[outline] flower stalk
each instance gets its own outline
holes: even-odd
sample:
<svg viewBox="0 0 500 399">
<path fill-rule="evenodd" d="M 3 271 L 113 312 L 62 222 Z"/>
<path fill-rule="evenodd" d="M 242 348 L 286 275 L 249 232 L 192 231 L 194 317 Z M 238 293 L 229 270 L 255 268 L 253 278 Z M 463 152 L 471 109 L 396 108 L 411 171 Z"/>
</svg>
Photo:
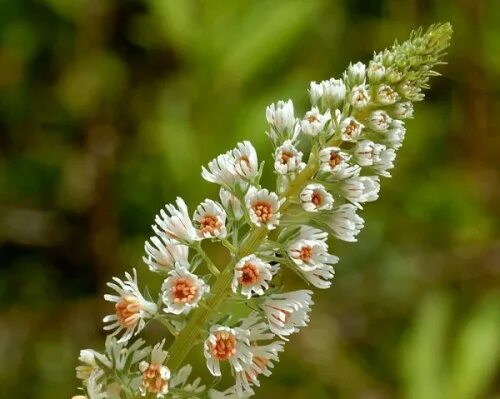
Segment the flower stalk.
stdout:
<svg viewBox="0 0 500 399">
<path fill-rule="evenodd" d="M 202 170 L 202 178 L 220 186 L 220 202 L 207 199 L 199 204 L 191 219 L 186 203 L 180 198 L 160 211 L 152 227 L 155 235 L 146 241 L 144 263 L 164 280 L 157 300 L 140 290 L 136 272 L 126 273 L 124 281 L 116 277 L 108 285 L 114 292 L 104 297 L 115 306 L 114 313 L 104 318 L 109 335 L 104 354 L 87 349 L 81 352 L 77 373 L 88 399 L 128 399 L 143 396 L 161 398 L 168 394 L 175 399 L 193 397 L 216 399 L 246 398 L 253 395 L 261 377 L 270 375 L 289 336 L 307 325 L 313 300 L 311 290 L 284 291 L 287 273 L 296 273 L 307 285 L 320 289 L 330 288 L 339 258 L 328 251 L 328 238 L 353 242 L 365 224 L 359 213 L 365 204 L 378 199 L 381 178 L 389 176 L 405 134 L 404 120 L 413 116 L 413 102 L 422 100 L 430 77 L 438 75 L 432 68 L 440 64 L 451 35 L 450 24 L 440 24 L 413 33 L 409 40 L 376 54 L 368 64 L 351 64 L 340 78 L 311 83 L 309 92 L 312 108 L 301 118 L 296 118 L 292 100 L 278 102 L 267 107 L 268 135 L 274 148 L 274 171 L 277 175 L 275 193 L 259 185 L 263 167 L 251 142 L 245 141 L 211 161 Z M 185 363 L 190 351 L 201 343 L 209 372 L 215 377 L 209 389 L 198 379 L 188 382 L 193 367 Z M 165 340 L 153 346 L 144 347 L 144 341 L 135 338 L 151 320 L 158 320 L 174 338 L 168 350 L 163 349 Z M 231 258 L 225 267 L 217 267 L 201 246 L 204 239 L 214 242 L 229 250 Z M 245 307 L 244 316 L 238 319 L 221 311 L 226 302 Z M 222 374 L 228 372 L 234 377 L 234 384 L 223 391 L 215 389 Z M 206 275 L 194 274 L 202 262 L 210 273 Z M 300 148 L 304 142 L 309 142 L 310 153 L 306 158 Z"/>
</svg>

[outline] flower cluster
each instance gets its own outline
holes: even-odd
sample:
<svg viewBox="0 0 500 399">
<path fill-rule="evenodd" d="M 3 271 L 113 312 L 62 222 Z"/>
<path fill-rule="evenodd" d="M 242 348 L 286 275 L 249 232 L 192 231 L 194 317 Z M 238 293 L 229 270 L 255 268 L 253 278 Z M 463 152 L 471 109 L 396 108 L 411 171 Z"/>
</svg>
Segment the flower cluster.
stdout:
<svg viewBox="0 0 500 399">
<path fill-rule="evenodd" d="M 426 32 L 418 31 L 408 41 L 377 54 L 368 64 L 359 62 L 350 65 L 340 78 L 311 83 L 309 91 L 311 106 L 302 116 L 296 116 L 292 100 L 280 101 L 267 107 L 268 135 L 274 148 L 274 169 L 277 184 L 273 190 L 261 186 L 260 181 L 263 170 L 254 147 L 246 140 L 202 167 L 202 178 L 220 186 L 219 199 L 205 199 L 191 212 L 182 197 L 165 206 L 154 218 L 153 235 L 145 244 L 144 264 L 161 279 L 161 288 L 155 298 L 139 287 L 136 270 L 121 279 L 116 277 L 107 285 L 115 292 L 104 295 L 107 301 L 114 303 L 113 313 L 104 318 L 104 329 L 109 332 L 105 354 L 83 349 L 77 371 L 87 398 L 135 398 L 139 395 L 161 398 L 167 394 L 171 397 L 242 398 L 252 396 L 262 376 L 269 376 L 289 336 L 307 325 L 313 303 L 311 290 L 285 291 L 283 283 L 292 272 L 312 288 L 325 289 L 331 286 L 339 258 L 330 252 L 333 239 L 354 242 L 365 224 L 360 212 L 365 204 L 379 198 L 381 178 L 390 177 L 397 153 L 405 137 L 405 119 L 413 117 L 413 102 L 424 99 L 422 92 L 448 44 L 451 28 L 447 23 L 430 27 Z M 212 383 L 208 389 L 197 380 L 187 383 L 192 367 L 183 361 L 191 349 L 202 343 L 207 368 L 214 377 L 230 373 L 235 383 L 221 390 Z M 151 347 L 144 347 L 144 340 L 134 337 L 152 321 L 160 322 L 171 333 L 173 342 L 168 350 L 164 350 L 166 339 Z M 231 261 L 224 269 L 215 264 L 204 249 L 206 240 L 221 244 L 228 252 Z M 228 301 L 243 305 L 239 318 L 221 312 L 221 306 Z"/>
</svg>

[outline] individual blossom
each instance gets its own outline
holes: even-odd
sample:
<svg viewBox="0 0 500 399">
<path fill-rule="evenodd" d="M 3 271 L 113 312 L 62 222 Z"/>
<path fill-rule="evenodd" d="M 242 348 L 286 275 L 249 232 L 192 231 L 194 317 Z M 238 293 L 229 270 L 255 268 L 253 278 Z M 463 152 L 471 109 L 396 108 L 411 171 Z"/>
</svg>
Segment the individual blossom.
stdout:
<svg viewBox="0 0 500 399">
<path fill-rule="evenodd" d="M 143 257 L 143 260 L 152 272 L 168 272 L 174 268 L 176 263 L 187 264 L 188 260 L 188 254 L 189 248 L 175 240 L 167 238 L 165 235 L 161 234 L 160 235 L 151 237 L 150 240 L 145 242 L 145 251 L 148 257 Z"/>
<path fill-rule="evenodd" d="M 329 264 L 319 264 L 316 268 L 306 271 L 302 269 L 298 270 L 298 274 L 305 280 L 311 284 L 315 287 L 319 289 L 328 289 L 331 285 L 331 281 L 335 275 L 334 267 Z M 333 256 L 338 262 L 338 258 L 332 255 Z"/>
<path fill-rule="evenodd" d="M 290 140 L 286 140 L 282 145 L 276 148 L 275 155 L 275 161 L 274 165 L 276 172 L 283 175 L 295 172 L 302 170 L 305 165 L 302 161 L 303 153 L 298 150 L 291 142 Z"/>
<path fill-rule="evenodd" d="M 412 118 L 413 116 L 413 111 L 414 111 L 412 102 L 408 101 L 404 101 L 406 102 L 399 102 L 395 104 L 391 112 L 393 117 L 400 119 L 405 119 Z"/>
<path fill-rule="evenodd" d="M 210 333 L 204 344 L 204 353 L 208 368 L 212 375 L 217 376 L 221 376 L 220 362 L 227 361 L 231 367 L 233 371 L 237 373 L 243 370 L 245 364 L 250 364 L 252 359 L 252 354 L 250 350 L 250 343 L 248 337 L 248 331 L 238 328 L 232 328 L 218 325 L 214 325 L 210 330 Z"/>
<path fill-rule="evenodd" d="M 396 157 L 396 153 L 394 149 L 388 148 L 390 149 L 383 149 L 380 153 L 377 160 L 374 161 L 372 167 L 379 175 L 386 177 L 392 176 L 388 170 L 394 168 L 394 161 Z"/>
<path fill-rule="evenodd" d="M 344 241 L 351 242 L 357 241 L 356 237 L 364 226 L 364 220 L 356 213 L 358 208 L 351 204 L 343 204 L 331 211 L 326 221 L 326 225 L 333 235 L 337 238 Z"/>
<path fill-rule="evenodd" d="M 327 191 L 323 185 L 315 183 L 309 184 L 301 191 L 300 196 L 301 203 L 303 208 L 308 212 L 316 212 L 320 210 L 327 210 L 332 208 L 334 200 L 332 195 Z"/>
<path fill-rule="evenodd" d="M 201 238 L 225 238 L 227 234 L 225 223 L 226 221 L 226 213 L 220 204 L 209 199 L 205 199 L 197 208 L 193 217 L 197 231 L 198 236 Z"/>
<path fill-rule="evenodd" d="M 342 194 L 348 201 L 361 208 L 361 203 L 374 201 L 378 198 L 378 194 L 380 187 L 379 179 L 378 176 L 357 176 L 343 181 L 343 184 L 341 188 Z"/>
<path fill-rule="evenodd" d="M 375 61 L 371 61 L 368 68 L 367 73 L 368 79 L 370 83 L 376 83 L 382 80 L 385 75 L 385 68 L 383 64 L 379 62 Z"/>
<path fill-rule="evenodd" d="M 222 204 L 225 210 L 237 220 L 241 219 L 244 213 L 242 207 L 240 200 L 233 194 L 229 191 L 221 187 L 219 194 Z"/>
<path fill-rule="evenodd" d="M 381 160 L 380 156 L 386 149 L 385 145 L 375 143 L 369 140 L 362 140 L 357 143 L 353 150 L 353 154 L 356 160 L 359 165 L 364 167 L 373 165 Z"/>
<path fill-rule="evenodd" d="M 311 309 L 312 301 L 312 292 L 308 290 L 300 290 L 287 293 L 277 294 L 270 295 L 260 306 L 269 324 L 270 330 L 277 335 L 286 340 L 285 336 L 288 336 L 295 332 L 299 331 L 300 327 L 305 327 L 309 321 L 309 313 Z"/>
<path fill-rule="evenodd" d="M 163 350 L 163 346 L 166 340 L 164 340 L 154 346 L 151 352 L 150 361 L 142 361 L 139 365 L 139 369 L 142 374 L 141 379 L 140 389 L 142 396 L 150 395 L 154 395 L 158 398 L 164 397 L 167 393 L 169 388 L 170 370 L 163 364 L 167 356 L 167 352 Z"/>
<path fill-rule="evenodd" d="M 170 238 L 189 243 L 200 240 L 200 237 L 190 218 L 186 204 L 182 198 L 178 197 L 176 200 L 177 207 L 171 204 L 165 205 L 166 211 L 162 209 L 159 215 L 156 215 L 155 220 L 157 226 L 154 230 L 159 234 L 164 233 Z"/>
<path fill-rule="evenodd" d="M 390 126 L 391 120 L 390 116 L 385 111 L 381 110 L 377 110 L 372 112 L 368 119 L 368 126 L 372 129 L 377 132 L 386 132 Z"/>
<path fill-rule="evenodd" d="M 331 118 L 330 111 L 328 110 L 322 115 L 317 107 L 312 107 L 312 109 L 306 113 L 304 118 L 301 122 L 301 130 L 303 133 L 313 137 L 317 135 L 322 132 L 328 122 Z"/>
<path fill-rule="evenodd" d="M 367 106 L 370 101 L 370 96 L 364 84 L 360 84 L 362 85 L 355 86 L 352 90 L 350 100 L 351 105 L 355 108 L 363 108 Z"/>
<path fill-rule="evenodd" d="M 202 177 L 207 181 L 226 187 L 231 187 L 242 180 L 235 168 L 235 163 L 233 158 L 230 153 L 225 153 L 219 155 L 208 163 L 207 167 L 202 166 Z"/>
<path fill-rule="evenodd" d="M 328 253 L 328 246 L 324 240 L 300 239 L 299 240 L 292 242 L 287 249 L 287 253 L 290 258 L 299 269 L 307 272 L 315 269 L 322 265 L 327 265 L 336 264 L 339 259 L 335 256 Z"/>
<path fill-rule="evenodd" d="M 208 290 L 208 286 L 199 277 L 182 267 L 177 267 L 175 270 L 171 271 L 169 277 L 163 282 L 162 289 L 162 300 L 166 307 L 164 309 L 165 313 L 180 314 L 185 314 L 198 305 L 199 301 Z"/>
<path fill-rule="evenodd" d="M 307 91 L 309 91 L 310 101 L 313 106 L 316 106 L 321 105 L 321 102 L 324 90 L 323 89 L 323 82 L 317 83 L 313 80 L 310 84 L 310 89 Z"/>
<path fill-rule="evenodd" d="M 274 269 L 270 264 L 253 255 L 248 255 L 241 259 L 235 266 L 235 271 L 232 283 L 232 289 L 234 293 L 237 293 L 239 288 L 243 296 L 250 298 L 252 294 L 263 295 L 265 290 L 267 290 L 269 286 L 269 282 L 272 278 Z"/>
<path fill-rule="evenodd" d="M 376 98 L 378 103 L 384 105 L 390 105 L 396 103 L 396 102 L 399 98 L 399 96 L 397 92 L 390 86 L 385 84 L 381 84 L 377 89 Z"/>
<path fill-rule="evenodd" d="M 347 178 L 358 174 L 360 169 L 359 165 L 351 165 L 347 162 L 351 159 L 351 155 L 343 151 L 338 147 L 326 147 L 320 151 L 319 155 L 320 163 L 320 169 L 322 172 L 329 173 L 333 179 L 339 180 Z"/>
<path fill-rule="evenodd" d="M 366 65 L 361 62 L 358 62 L 354 64 L 350 64 L 347 70 L 347 76 L 350 81 L 352 85 L 360 84 L 364 83 L 366 74 Z"/>
<path fill-rule="evenodd" d="M 340 128 L 341 137 L 343 141 L 352 142 L 356 142 L 358 138 L 359 138 L 364 127 L 365 126 L 352 117 L 347 117 L 341 121 L 339 126 Z"/>
<path fill-rule="evenodd" d="M 400 148 L 405 137 L 406 131 L 405 125 L 403 121 L 399 120 L 393 119 L 390 124 L 389 129 L 385 132 L 384 141 L 387 145 L 395 149 Z"/>
<path fill-rule="evenodd" d="M 279 101 L 275 104 L 272 104 L 266 108 L 266 117 L 267 121 L 271 127 L 271 130 L 268 134 L 271 139 L 276 146 L 287 140 L 295 141 L 299 133 L 298 125 L 294 113 L 293 101 L 289 100 L 287 102 Z"/>
<path fill-rule="evenodd" d="M 259 171 L 259 167 L 257 155 L 256 151 L 252 144 L 248 140 L 238 144 L 230 153 L 234 163 L 234 169 L 237 174 L 244 179 L 251 181 L 257 176 Z"/>
<path fill-rule="evenodd" d="M 125 273 L 126 280 L 125 281 L 113 276 L 113 281 L 106 284 L 111 288 L 119 295 L 112 295 L 108 294 L 104 295 L 104 300 L 115 303 L 115 314 L 106 316 L 103 320 L 105 324 L 104 330 L 114 330 L 110 336 L 114 336 L 124 332 L 118 342 L 126 342 L 133 336 L 142 330 L 145 325 L 145 320 L 153 317 L 157 312 L 157 305 L 146 300 L 142 295 L 137 284 L 137 274 L 134 268 L 132 277 L 129 273 Z"/>
<path fill-rule="evenodd" d="M 80 355 L 78 359 L 82 363 L 76 367 L 76 377 L 83 381 L 87 381 L 94 370 L 98 367 L 96 362 L 96 358 L 97 352 L 91 349 L 85 349 L 80 351 Z"/>
<path fill-rule="evenodd" d="M 333 78 L 322 82 L 323 98 L 324 105 L 329 108 L 333 109 L 337 107 L 342 101 L 343 103 L 346 93 L 346 85 L 342 79 L 333 79 Z"/>
<path fill-rule="evenodd" d="M 279 209 L 281 204 L 279 198 L 276 193 L 270 192 L 266 189 L 261 189 L 259 190 L 252 186 L 247 193 L 245 199 L 251 222 L 259 227 L 264 226 L 270 230 L 275 229 L 279 222 L 280 214 Z"/>
</svg>

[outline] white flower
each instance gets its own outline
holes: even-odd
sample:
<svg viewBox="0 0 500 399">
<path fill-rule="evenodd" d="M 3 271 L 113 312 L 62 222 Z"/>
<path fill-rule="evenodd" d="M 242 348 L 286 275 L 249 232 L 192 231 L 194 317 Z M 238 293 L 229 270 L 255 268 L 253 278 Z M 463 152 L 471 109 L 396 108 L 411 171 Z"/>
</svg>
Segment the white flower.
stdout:
<svg viewBox="0 0 500 399">
<path fill-rule="evenodd" d="M 353 107 L 358 108 L 363 108 L 367 106 L 370 101 L 370 97 L 368 92 L 364 84 L 360 84 L 362 85 L 356 86 L 354 87 L 351 93 L 351 95 L 350 102 Z"/>
<path fill-rule="evenodd" d="M 377 89 L 377 102 L 383 105 L 390 105 L 395 103 L 399 98 L 399 96 L 396 91 L 389 86 L 390 85 L 382 84 Z"/>
<path fill-rule="evenodd" d="M 254 292 L 257 295 L 263 295 L 265 290 L 269 288 L 269 282 L 272 278 L 274 269 L 270 264 L 265 262 L 254 255 L 248 255 L 241 259 L 235 266 L 235 271 L 232 283 L 232 289 L 234 293 L 237 293 L 239 287 L 241 287 L 241 294 L 249 299 Z"/>
<path fill-rule="evenodd" d="M 184 267 L 177 267 L 176 269 L 170 272 L 170 276 L 166 278 L 162 286 L 162 301 L 167 307 L 163 309 L 166 313 L 179 314 L 187 314 L 192 308 L 197 307 L 198 303 L 205 293 L 209 288 L 204 282 L 204 281 L 194 274 L 189 272 Z"/>
<path fill-rule="evenodd" d="M 301 290 L 292 292 L 270 295 L 261 306 L 261 308 L 269 324 L 271 331 L 286 340 L 284 337 L 292 334 L 308 324 L 309 318 L 310 307 L 313 303 L 311 298 L 312 292 L 308 290 Z"/>
<path fill-rule="evenodd" d="M 148 266 L 151 271 L 156 272 L 167 272 L 173 269 L 176 263 L 186 264 L 188 261 L 188 254 L 189 248 L 185 245 L 179 243 L 178 241 L 170 239 L 162 234 L 160 235 L 151 237 L 150 240 L 145 242 L 145 251 L 148 256 L 143 258 L 143 260 Z"/>
<path fill-rule="evenodd" d="M 308 271 L 300 270 L 299 273 L 304 279 L 317 288 L 322 289 L 328 289 L 331 285 L 331 281 L 335 274 L 334 268 L 328 264 L 320 264 L 315 268 Z M 338 262 L 338 258 L 332 255 L 333 256 Z"/>
<path fill-rule="evenodd" d="M 308 212 L 315 212 L 319 210 L 328 210 L 332 208 L 334 200 L 332 195 L 327 191 L 323 185 L 314 183 L 308 185 L 302 190 L 300 194 L 300 198 L 303 208 Z"/>
<path fill-rule="evenodd" d="M 299 269 L 306 272 L 311 271 L 317 268 L 321 265 L 330 265 L 338 263 L 338 257 L 335 256 L 328 253 L 328 245 L 322 240 L 301 239 L 294 242 L 288 247 L 287 252 L 289 256 Z"/>
<path fill-rule="evenodd" d="M 322 132 L 326 124 L 331 118 L 330 112 L 328 109 L 325 114 L 321 114 L 317 107 L 312 107 L 312 109 L 306 113 L 304 118 L 301 122 L 301 129 L 303 133 L 311 136 L 315 136 Z"/>
<path fill-rule="evenodd" d="M 288 100 L 288 102 L 280 101 L 276 104 L 272 104 L 266 108 L 266 118 L 271 127 L 270 132 L 267 133 L 275 146 L 279 145 L 286 140 L 290 140 L 294 142 L 300 132 L 299 126 L 294 115 L 294 109 L 292 101 Z"/>
<path fill-rule="evenodd" d="M 243 215 L 243 210 L 240 202 L 237 197 L 230 192 L 221 187 L 219 194 L 223 206 L 230 215 L 232 214 L 236 220 L 240 220 Z"/>
<path fill-rule="evenodd" d="M 364 221 L 360 216 L 356 214 L 357 207 L 351 204 L 343 204 L 331 212 L 327 224 L 331 230 L 333 235 L 337 238 L 344 241 L 351 242 L 357 241 L 356 237 L 364 226 Z"/>
<path fill-rule="evenodd" d="M 139 369 L 142 374 L 140 389 L 142 396 L 153 394 L 158 398 L 164 397 L 168 391 L 168 385 L 170 377 L 170 370 L 163 364 L 167 356 L 167 352 L 162 349 L 165 342 L 164 339 L 162 342 L 155 345 L 151 352 L 150 362 L 142 361 L 139 365 Z"/>
<path fill-rule="evenodd" d="M 115 314 L 104 317 L 103 321 L 108 324 L 104 326 L 104 330 L 114 330 L 110 336 L 114 336 L 122 332 L 124 333 L 118 342 L 125 342 L 144 328 L 146 319 L 151 318 L 156 314 L 157 310 L 156 304 L 145 300 L 138 288 L 136 271 L 134 268 L 132 277 L 129 273 L 125 273 L 126 280 L 124 281 L 116 277 L 112 277 L 114 281 L 106 284 L 118 293 L 118 296 L 106 294 L 103 298 L 107 301 L 115 303 Z"/>
<path fill-rule="evenodd" d="M 162 233 L 167 235 L 167 237 L 186 242 L 193 242 L 201 239 L 191 221 L 186 204 L 182 198 L 179 197 L 176 199 L 177 209 L 174 205 L 170 204 L 165 205 L 166 211 L 162 209 L 159 215 L 156 215 L 155 220 L 157 226 L 152 226 L 160 236 Z"/>
<path fill-rule="evenodd" d="M 358 62 L 354 64 L 350 64 L 347 71 L 347 75 L 352 84 L 360 84 L 364 82 L 365 80 L 366 70 L 366 66 L 362 62 Z"/>
<path fill-rule="evenodd" d="M 277 173 L 282 174 L 286 174 L 302 170 L 305 165 L 302 161 L 303 153 L 296 149 L 293 145 L 290 140 L 286 140 L 281 146 L 276 149 L 275 154 L 275 161 L 274 166 Z"/>
<path fill-rule="evenodd" d="M 360 203 L 375 201 L 378 197 L 378 193 L 380 188 L 380 185 L 378 176 L 357 176 L 343 181 L 343 184 L 341 190 L 344 197 L 355 205 L 361 208 Z"/>
<path fill-rule="evenodd" d="M 309 92 L 311 104 L 315 106 L 320 105 L 323 94 L 323 82 L 320 82 L 319 84 L 314 81 L 310 82 L 310 87 Z"/>
<path fill-rule="evenodd" d="M 343 141 L 354 142 L 359 138 L 364 127 L 365 126 L 352 117 L 347 117 L 341 121 L 340 126 L 341 137 Z"/>
<path fill-rule="evenodd" d="M 386 132 L 392 120 L 388 114 L 384 111 L 380 110 L 377 110 L 372 113 L 368 119 L 368 124 L 370 128 L 377 132 Z"/>
<path fill-rule="evenodd" d="M 251 364 L 244 364 L 244 370 L 237 375 L 235 388 L 240 397 L 253 392 L 251 385 L 260 386 L 258 378 L 260 375 L 269 376 L 272 374 L 271 370 L 274 366 L 273 362 L 278 362 L 279 358 L 278 353 L 283 351 L 284 342 L 279 341 L 264 345 L 252 345 L 250 349 L 252 353 L 252 360 Z"/>
<path fill-rule="evenodd" d="M 255 149 L 252 144 L 248 141 L 241 142 L 243 143 L 238 143 L 234 149 L 230 151 L 230 154 L 233 159 L 234 165 L 234 169 L 238 175 L 247 180 L 251 180 L 257 176 L 259 169 L 257 154 Z"/>
<path fill-rule="evenodd" d="M 202 178 L 210 182 L 218 184 L 224 186 L 230 187 L 241 180 L 241 178 L 238 174 L 235 169 L 235 165 L 233 157 L 229 153 L 225 153 L 219 155 L 214 159 L 209 162 L 206 169 L 203 165 L 202 168 Z"/>
<path fill-rule="evenodd" d="M 198 206 L 193 217 L 197 230 L 197 232 L 200 238 L 225 238 L 227 234 L 225 223 L 226 221 L 226 214 L 221 205 L 209 199 L 207 199 Z"/>
<path fill-rule="evenodd" d="M 400 148 L 405 137 L 406 129 L 403 121 L 393 119 L 391 124 L 389 128 L 385 134 L 385 141 L 387 145 L 391 146 L 396 149 Z"/>
<path fill-rule="evenodd" d="M 358 164 L 365 167 L 373 165 L 375 163 L 380 162 L 381 158 L 380 156 L 382 152 L 386 150 L 385 145 L 380 144 L 376 144 L 369 140 L 362 140 L 357 143 L 353 151 L 355 157 Z"/>
<path fill-rule="evenodd" d="M 234 372 L 242 372 L 245 364 L 250 364 L 252 360 L 252 354 L 250 350 L 250 345 L 248 337 L 248 331 L 238 328 L 230 328 L 225 326 L 215 325 L 210 328 L 210 334 L 204 344 L 204 355 L 206 359 L 207 366 L 212 375 L 217 376 L 221 376 L 220 361 L 228 361 L 231 367 Z"/>
<path fill-rule="evenodd" d="M 380 154 L 377 160 L 373 164 L 373 169 L 380 175 L 386 177 L 392 176 L 388 170 L 394 168 L 394 161 L 396 157 L 396 153 L 394 149 L 384 149 Z"/>
<path fill-rule="evenodd" d="M 323 87 L 323 98 L 326 106 L 333 109 L 343 101 L 344 101 L 346 93 L 346 85 L 342 79 L 335 79 L 330 79 L 321 83 Z"/>
<path fill-rule="evenodd" d="M 252 223 L 260 227 L 265 226 L 270 230 L 274 229 L 279 223 L 280 214 L 279 210 L 281 203 L 276 193 L 270 192 L 266 189 L 261 189 L 259 190 L 252 186 L 248 191 L 245 198 L 246 203 Z"/>
<path fill-rule="evenodd" d="M 392 111 L 392 115 L 396 118 L 405 119 L 412 118 L 413 116 L 413 106 L 412 102 L 408 101 L 406 102 L 398 102 L 398 103 L 394 105 L 394 107 Z"/>
<path fill-rule="evenodd" d="M 98 368 L 96 361 L 96 356 L 99 353 L 91 349 L 85 349 L 80 351 L 80 355 L 78 359 L 83 364 L 76 366 L 76 377 L 84 381 L 88 380 L 94 369 Z"/>
<path fill-rule="evenodd" d="M 374 61 L 370 61 L 367 73 L 368 78 L 371 84 L 372 83 L 376 83 L 380 81 L 384 77 L 385 73 L 385 68 L 382 63 Z"/>
<path fill-rule="evenodd" d="M 266 116 L 267 122 L 275 128 L 278 132 L 291 131 L 294 127 L 296 120 L 295 121 L 293 101 L 289 100 L 285 102 L 279 100 L 277 104 L 272 104 L 266 108 Z"/>
<path fill-rule="evenodd" d="M 358 165 L 351 165 L 347 162 L 351 159 L 351 155 L 343 151 L 338 147 L 326 147 L 320 151 L 319 156 L 321 164 L 320 166 L 320 170 L 327 173 L 330 173 L 332 178 L 340 180 L 359 174 L 360 168 Z"/>
</svg>

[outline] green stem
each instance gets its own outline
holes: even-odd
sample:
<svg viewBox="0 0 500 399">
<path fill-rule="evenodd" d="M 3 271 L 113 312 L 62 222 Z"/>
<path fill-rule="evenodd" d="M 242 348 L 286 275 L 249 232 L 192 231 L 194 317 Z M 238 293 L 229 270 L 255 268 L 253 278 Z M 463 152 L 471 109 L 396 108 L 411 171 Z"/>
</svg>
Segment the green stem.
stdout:
<svg viewBox="0 0 500 399">
<path fill-rule="evenodd" d="M 220 275 L 220 272 L 210 258 L 203 249 L 200 242 L 198 242 L 196 246 L 197 251 L 205 262 L 207 266 L 207 267 L 212 274 L 217 277 Z"/>
<path fill-rule="evenodd" d="M 200 337 L 200 332 L 229 295 L 231 294 L 231 284 L 233 277 L 235 264 L 240 258 L 248 255 L 256 251 L 264 241 L 269 233 L 266 228 L 252 228 L 245 238 L 238 252 L 238 256 L 231 260 L 217 278 L 212 287 L 210 297 L 204 301 L 204 306 L 199 306 L 192 314 L 190 319 L 184 328 L 176 338 L 169 349 L 169 357 L 167 363 L 168 367 L 173 371 L 179 369 L 195 343 Z M 290 198 L 295 197 L 306 183 L 314 176 L 318 169 L 318 160 L 316 154 L 312 152 L 307 165 L 304 169 L 287 188 L 282 195 L 286 199 L 280 209 L 281 213 L 285 212 L 291 204 Z"/>
</svg>

